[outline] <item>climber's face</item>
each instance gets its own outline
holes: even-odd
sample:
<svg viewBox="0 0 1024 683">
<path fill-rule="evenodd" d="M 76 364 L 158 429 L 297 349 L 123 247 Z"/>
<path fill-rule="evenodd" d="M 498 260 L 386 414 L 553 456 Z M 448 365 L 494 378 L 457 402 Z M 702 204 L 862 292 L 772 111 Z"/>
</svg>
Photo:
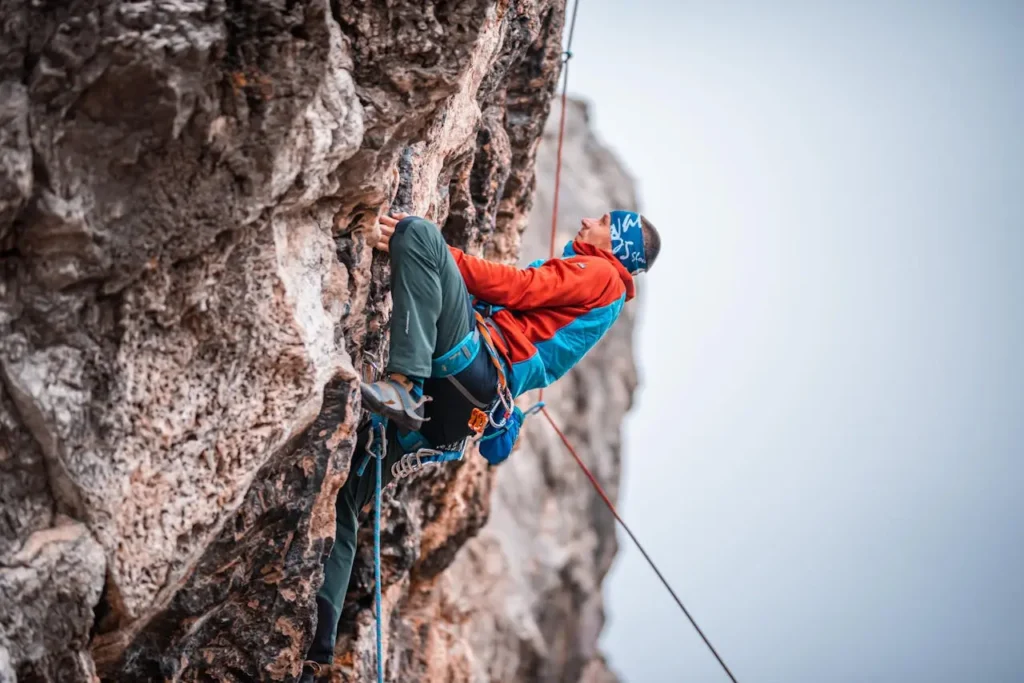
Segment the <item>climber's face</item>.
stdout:
<svg viewBox="0 0 1024 683">
<path fill-rule="evenodd" d="M 611 218 L 609 213 L 606 213 L 599 218 L 583 218 L 581 221 L 581 228 L 576 236 L 578 240 L 608 251 L 612 251 L 611 228 Z"/>
</svg>

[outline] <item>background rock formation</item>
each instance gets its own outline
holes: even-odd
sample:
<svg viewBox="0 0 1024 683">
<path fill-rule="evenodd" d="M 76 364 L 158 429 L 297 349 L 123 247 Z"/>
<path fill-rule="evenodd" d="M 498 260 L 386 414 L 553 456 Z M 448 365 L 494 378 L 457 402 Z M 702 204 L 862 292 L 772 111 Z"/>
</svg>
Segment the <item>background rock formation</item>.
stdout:
<svg viewBox="0 0 1024 683">
<path fill-rule="evenodd" d="M 465 3 L 93 0 L 60 3 L 0 0 L 0 370 L 0 681 L 165 680 L 288 680 L 296 675 L 311 634 L 321 558 L 333 535 L 333 499 L 348 470 L 358 417 L 355 379 L 380 355 L 388 312 L 386 260 L 371 252 L 378 214 L 390 205 L 437 220 L 450 241 L 503 260 L 515 258 L 532 199 L 534 158 L 558 72 L 564 4 L 556 0 L 472 0 Z M 444 571 L 487 520 L 495 474 L 475 455 L 459 465 L 404 481 L 388 495 L 384 572 L 388 668 L 399 680 L 484 680 L 508 651 L 482 654 L 468 634 L 491 607 L 466 610 Z M 594 526 L 588 543 L 513 584 L 550 587 L 523 598 L 527 611 L 493 616 L 502 643 L 519 646 L 514 670 L 525 680 L 602 667 L 593 647 L 600 621 L 599 581 L 613 553 L 609 523 L 539 435 L 528 436 L 547 485 Z M 372 663 L 371 567 L 365 553 L 355 570 L 336 677 L 364 681 Z M 632 361 L 618 355 L 626 381 L 605 400 L 585 389 L 586 370 L 565 380 L 558 407 L 598 400 L 627 405 Z M 615 479 L 615 437 L 594 448 L 602 475 Z M 479 542 L 503 544 L 505 558 L 516 539 L 495 521 Z M 571 433 L 583 439 L 587 419 L 607 431 L 608 417 L 583 410 Z M 553 521 L 550 501 L 529 524 Z M 531 637 L 512 641 L 510 629 L 521 623 Z M 542 647 L 532 631 L 562 639 Z M 524 555 L 549 558 L 547 550 L 526 549 Z M 497 491 L 515 494 L 500 476 Z"/>
</svg>

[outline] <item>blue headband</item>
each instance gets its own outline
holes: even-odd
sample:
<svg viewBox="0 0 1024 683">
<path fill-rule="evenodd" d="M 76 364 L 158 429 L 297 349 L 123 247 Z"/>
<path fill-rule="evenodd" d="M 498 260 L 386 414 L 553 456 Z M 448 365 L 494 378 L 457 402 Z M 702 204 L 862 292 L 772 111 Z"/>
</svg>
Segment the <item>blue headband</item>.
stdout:
<svg viewBox="0 0 1024 683">
<path fill-rule="evenodd" d="M 627 211 L 618 210 L 610 212 L 612 251 L 623 266 L 633 275 L 645 272 L 647 266 L 641 219 L 638 213 Z M 563 258 L 577 255 L 573 246 L 574 240 L 570 240 L 563 249 Z"/>
<path fill-rule="evenodd" d="M 644 241 L 640 214 L 631 211 L 615 210 L 610 212 L 612 251 L 623 266 L 633 275 L 645 272 L 647 267 Z"/>
</svg>

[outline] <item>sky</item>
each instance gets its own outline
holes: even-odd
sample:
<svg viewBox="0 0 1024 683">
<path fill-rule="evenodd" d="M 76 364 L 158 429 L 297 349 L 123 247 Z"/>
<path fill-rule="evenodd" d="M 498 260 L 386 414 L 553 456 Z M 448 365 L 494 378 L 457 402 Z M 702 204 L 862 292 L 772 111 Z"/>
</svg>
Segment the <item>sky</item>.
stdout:
<svg viewBox="0 0 1024 683">
<path fill-rule="evenodd" d="M 742 683 L 1024 681 L 1024 186 L 1024 2 L 720 2 L 581 0 L 571 61 L 570 92 L 590 101 L 596 134 L 615 151 L 637 180 L 642 209 L 663 233 L 663 255 L 645 278 L 637 352 L 643 386 L 625 428 L 624 479 L 620 510 Z M 605 585 L 608 622 L 601 642 L 613 668 L 630 683 L 728 680 L 638 553 L 620 532 L 620 554 Z"/>
</svg>

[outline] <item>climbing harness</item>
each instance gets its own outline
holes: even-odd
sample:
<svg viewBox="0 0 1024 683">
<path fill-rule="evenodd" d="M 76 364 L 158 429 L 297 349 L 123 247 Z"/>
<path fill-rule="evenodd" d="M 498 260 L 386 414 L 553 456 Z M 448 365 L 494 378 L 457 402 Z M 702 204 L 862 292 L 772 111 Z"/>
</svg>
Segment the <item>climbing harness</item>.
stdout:
<svg viewBox="0 0 1024 683">
<path fill-rule="evenodd" d="M 475 434 L 480 435 L 489 423 L 497 429 L 503 426 L 513 408 L 513 401 L 505 370 L 486 319 L 474 308 L 474 298 L 470 295 L 467 300 L 471 329 L 452 349 L 432 361 L 430 380 L 444 380 L 471 406 L 469 419 L 465 425 Z M 479 364 L 486 361 L 480 357 L 484 352 L 493 366 L 496 377 L 496 398 L 490 401 L 485 401 L 478 398 L 482 376 L 486 376 Z M 467 386 L 466 382 L 476 383 L 477 395 Z"/>
</svg>

